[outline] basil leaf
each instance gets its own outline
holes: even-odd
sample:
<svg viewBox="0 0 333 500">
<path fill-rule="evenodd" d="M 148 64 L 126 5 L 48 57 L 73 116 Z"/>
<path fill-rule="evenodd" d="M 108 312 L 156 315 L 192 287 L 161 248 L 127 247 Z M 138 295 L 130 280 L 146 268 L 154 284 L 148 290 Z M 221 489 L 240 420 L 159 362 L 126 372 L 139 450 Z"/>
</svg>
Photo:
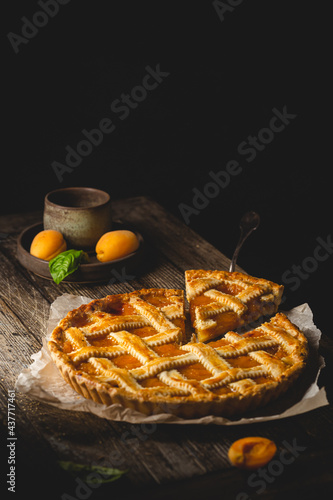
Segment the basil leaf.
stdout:
<svg viewBox="0 0 333 500">
<path fill-rule="evenodd" d="M 59 284 L 65 277 L 77 270 L 80 265 L 82 261 L 87 261 L 88 255 L 82 250 L 77 250 L 71 249 L 61 253 L 52 259 L 49 263 L 49 269 L 52 277 L 55 283 Z"/>
<path fill-rule="evenodd" d="M 84 481 L 91 484 L 97 484 L 108 483 L 114 481 L 118 479 L 128 471 L 110 468 L 102 466 L 90 466 L 82 464 L 75 463 L 68 461 L 58 461 L 59 465 L 65 470 L 74 475 L 78 476 Z"/>
</svg>

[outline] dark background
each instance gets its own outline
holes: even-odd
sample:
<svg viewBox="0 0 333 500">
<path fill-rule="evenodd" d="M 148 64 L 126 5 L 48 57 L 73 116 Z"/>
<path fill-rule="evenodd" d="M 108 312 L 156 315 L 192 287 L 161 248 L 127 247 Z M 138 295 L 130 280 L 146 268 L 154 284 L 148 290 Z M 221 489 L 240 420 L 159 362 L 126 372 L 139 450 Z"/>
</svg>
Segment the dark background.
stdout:
<svg viewBox="0 0 333 500">
<path fill-rule="evenodd" d="M 239 234 L 239 219 L 246 210 L 257 210 L 261 217 L 260 227 L 245 244 L 238 262 L 248 273 L 285 284 L 286 309 L 307 301 L 313 309 L 316 324 L 329 335 L 331 330 L 329 297 L 333 255 L 315 265 L 316 269 L 300 279 L 297 287 L 283 278 L 288 269 L 293 276 L 293 266 L 303 266 L 305 259 L 312 257 L 320 236 L 325 241 L 332 237 L 331 168 L 329 151 L 331 115 L 327 93 L 330 61 L 325 21 L 329 16 L 322 6 L 297 2 L 245 0 L 226 13 L 222 21 L 212 1 L 144 2 L 71 1 L 59 7 L 58 13 L 25 44 L 20 43 L 16 54 L 7 36 L 11 32 L 22 36 L 23 16 L 30 20 L 41 8 L 37 1 L 5 1 L 6 15 L 2 16 L 2 46 L 3 148 L 1 214 L 43 209 L 43 196 L 50 190 L 70 186 L 91 186 L 107 190 L 114 199 L 142 195 L 151 196 L 181 220 L 179 204 L 193 205 L 194 187 L 202 192 L 210 179 L 209 172 L 223 170 L 229 160 L 237 160 L 243 169 L 199 214 L 191 215 L 189 225 L 228 256 L 232 256 Z M 111 118 L 116 127 L 71 173 L 64 173 L 61 183 L 50 166 L 54 160 L 65 164 L 66 146 L 75 148 L 84 137 L 81 131 L 95 129 L 103 118 Z M 238 151 L 239 144 L 269 125 L 274 109 L 284 109 L 297 116 L 249 163 Z M 111 103 L 141 84 L 147 66 L 154 67 L 170 74 L 123 120 L 110 109 Z"/>
</svg>

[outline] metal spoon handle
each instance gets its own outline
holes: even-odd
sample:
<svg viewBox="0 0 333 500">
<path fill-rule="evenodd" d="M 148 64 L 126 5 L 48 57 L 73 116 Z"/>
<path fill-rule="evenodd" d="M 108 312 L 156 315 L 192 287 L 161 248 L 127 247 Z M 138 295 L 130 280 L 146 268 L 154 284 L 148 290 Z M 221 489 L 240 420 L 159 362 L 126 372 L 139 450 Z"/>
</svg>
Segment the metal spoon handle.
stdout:
<svg viewBox="0 0 333 500">
<path fill-rule="evenodd" d="M 229 269 L 229 272 L 233 272 L 235 269 L 237 259 L 241 248 L 243 244 L 249 235 L 259 226 L 260 220 L 259 215 L 255 212 L 248 212 L 244 214 L 240 222 L 240 236 L 232 258 Z"/>
</svg>

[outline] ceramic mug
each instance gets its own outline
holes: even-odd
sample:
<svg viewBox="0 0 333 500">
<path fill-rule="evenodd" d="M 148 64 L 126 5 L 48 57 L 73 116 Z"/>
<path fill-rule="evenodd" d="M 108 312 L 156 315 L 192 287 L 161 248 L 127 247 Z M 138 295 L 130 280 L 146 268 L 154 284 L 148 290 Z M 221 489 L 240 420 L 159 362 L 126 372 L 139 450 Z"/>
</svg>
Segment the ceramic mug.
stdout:
<svg viewBox="0 0 333 500">
<path fill-rule="evenodd" d="M 52 229 L 57 230 L 62 233 L 67 243 L 67 247 L 87 251 L 94 249 L 97 242 L 102 235 L 112 229 L 112 213 L 110 195 L 99 189 L 83 187 L 67 187 L 69 188 L 58 189 L 50 192 L 45 196 L 43 220 L 44 229 Z"/>
</svg>

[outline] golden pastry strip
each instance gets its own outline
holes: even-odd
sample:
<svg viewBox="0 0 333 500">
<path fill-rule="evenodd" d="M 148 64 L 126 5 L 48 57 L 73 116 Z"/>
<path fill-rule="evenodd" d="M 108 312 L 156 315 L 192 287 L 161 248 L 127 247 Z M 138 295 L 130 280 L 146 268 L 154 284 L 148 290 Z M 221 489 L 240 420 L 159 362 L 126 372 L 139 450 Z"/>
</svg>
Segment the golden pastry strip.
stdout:
<svg viewBox="0 0 333 500">
<path fill-rule="evenodd" d="M 188 300 L 192 300 L 197 296 L 198 296 L 202 294 L 208 290 L 214 288 L 214 286 L 219 286 L 222 282 L 218 279 L 211 278 L 207 277 L 209 278 L 199 278 L 195 280 L 195 287 L 187 288 L 187 292 L 186 290 Z"/>
<path fill-rule="evenodd" d="M 111 361 L 106 359 L 99 359 L 92 357 L 89 361 L 103 378 L 104 383 L 109 377 L 112 381 L 116 381 L 120 387 L 130 392 L 135 392 L 140 391 L 141 387 L 129 373 L 128 370 L 115 367 Z"/>
<path fill-rule="evenodd" d="M 275 346 L 279 344 L 278 340 L 268 337 L 269 336 L 263 337 L 259 336 L 254 338 L 248 337 L 244 338 L 234 332 L 230 332 L 225 335 L 225 339 L 226 339 L 232 344 L 225 346 L 219 347 L 216 349 L 219 354 L 226 358 L 232 357 L 236 357 L 241 356 L 247 354 L 253 350 L 263 349 Z"/>
<path fill-rule="evenodd" d="M 266 285 L 260 284 L 256 285 L 251 285 L 246 287 L 245 290 L 237 294 L 237 298 L 244 304 L 245 304 L 251 300 L 258 297 L 263 296 L 271 291 L 270 287 Z M 273 297 L 272 294 L 271 297 Z"/>
<path fill-rule="evenodd" d="M 129 302 L 134 308 L 139 313 L 148 320 L 153 327 L 159 332 L 168 331 L 166 330 L 174 329 L 175 325 L 160 311 L 150 303 L 140 298 L 134 298 Z"/>
<path fill-rule="evenodd" d="M 227 361 L 222 358 L 211 346 L 201 343 L 189 343 L 181 347 L 182 350 L 190 351 L 204 367 L 214 375 L 217 375 L 226 370 L 230 369 L 231 367 Z"/>
<path fill-rule="evenodd" d="M 70 358 L 75 364 L 80 363 L 87 360 L 91 357 L 96 357 L 113 358 L 126 353 L 126 351 L 120 347 L 95 347 L 87 346 L 68 354 Z"/>
<path fill-rule="evenodd" d="M 90 345 L 87 340 L 83 331 L 76 327 L 69 327 L 65 332 L 65 337 L 67 341 L 71 344 L 74 349 L 80 349 L 89 345 Z"/>
<path fill-rule="evenodd" d="M 190 354 L 186 354 L 179 356 L 153 359 L 153 360 L 141 367 L 131 370 L 131 375 L 138 380 L 146 379 L 155 376 L 161 372 L 179 367 L 183 367 L 196 362 L 196 357 Z"/>
<path fill-rule="evenodd" d="M 146 339 L 146 343 L 151 347 L 155 347 L 161 345 L 167 344 L 168 343 L 175 342 L 179 343 L 181 341 L 182 337 L 182 333 L 180 328 L 176 328 L 170 330 L 166 332 L 158 333 Z"/>
<path fill-rule="evenodd" d="M 239 298 L 239 296 L 231 296 L 233 295 L 223 293 L 217 290 L 209 290 L 203 294 L 211 298 L 219 304 L 221 304 L 228 310 L 233 310 L 236 314 L 241 315 L 246 311 L 246 307 Z M 209 307 L 207 305 L 207 310 Z"/>
<path fill-rule="evenodd" d="M 139 360 L 143 364 L 148 362 L 157 357 L 157 355 L 144 341 L 144 340 L 134 334 L 130 333 L 126 331 L 111 333 L 112 338 L 118 342 L 120 346 L 124 349 L 130 354 Z"/>
<path fill-rule="evenodd" d="M 143 316 L 135 315 L 113 316 L 104 312 L 102 318 L 100 313 L 97 317 L 91 316 L 92 323 L 82 329 L 86 335 L 90 337 L 96 335 L 103 335 L 110 332 L 114 332 L 119 330 L 139 328 L 149 325 L 149 322 L 142 317 Z"/>
</svg>

